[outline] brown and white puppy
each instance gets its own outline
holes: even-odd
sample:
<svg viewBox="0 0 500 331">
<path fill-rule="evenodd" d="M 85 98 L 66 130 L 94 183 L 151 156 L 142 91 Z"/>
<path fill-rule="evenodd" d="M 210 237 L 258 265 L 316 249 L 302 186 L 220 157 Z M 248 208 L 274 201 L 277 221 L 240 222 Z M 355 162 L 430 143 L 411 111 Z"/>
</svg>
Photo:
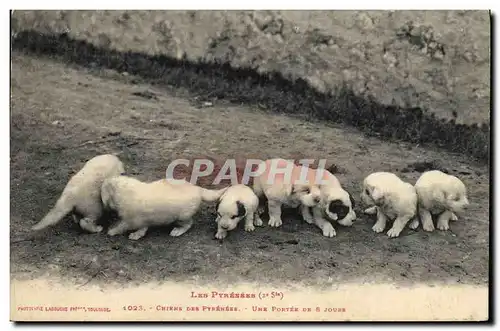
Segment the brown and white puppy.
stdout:
<svg viewBox="0 0 500 331">
<path fill-rule="evenodd" d="M 290 206 L 295 208 L 301 205 L 309 207 L 313 207 L 319 203 L 321 199 L 321 192 L 318 184 L 314 183 L 315 178 L 310 176 L 312 172 L 307 171 L 307 167 L 295 165 L 293 162 L 282 159 L 270 159 L 258 165 L 256 172 L 260 174 L 253 179 L 253 189 L 258 197 L 266 196 L 269 213 L 269 226 L 274 227 L 278 227 L 282 225 L 281 212 L 282 205 Z M 300 176 L 303 171 L 307 172 L 307 177 Z"/>
<path fill-rule="evenodd" d="M 356 214 L 354 210 L 355 203 L 353 198 L 347 191 L 343 189 L 338 179 L 326 169 L 310 169 L 311 172 L 317 172 L 316 175 L 321 176 L 322 180 L 320 186 L 321 196 L 321 200 L 319 204 L 313 207 L 302 205 L 301 208 L 302 215 L 305 221 L 310 224 L 314 223 L 317 226 L 322 230 L 324 236 L 329 237 L 336 236 L 336 231 L 331 223 L 322 216 L 326 215 L 330 220 L 335 221 L 344 226 L 352 226 L 353 222 L 356 218 Z M 311 174 L 313 177 L 315 174 Z"/>
<path fill-rule="evenodd" d="M 117 212 L 120 220 L 115 226 L 108 230 L 108 235 L 113 236 L 132 230 L 136 232 L 129 234 L 129 239 L 137 240 L 143 237 L 150 226 L 159 226 L 177 223 L 169 235 L 176 237 L 182 235 L 193 226 L 193 217 L 200 208 L 202 201 L 209 202 L 217 201 L 227 188 L 219 190 L 210 190 L 197 186 L 185 181 L 172 182 L 166 179 L 146 183 L 134 178 L 125 176 L 120 176 L 105 180 L 102 186 L 101 195 L 104 206 Z"/>
<path fill-rule="evenodd" d="M 415 217 L 417 212 L 417 194 L 415 188 L 410 184 L 402 180 L 393 173 L 385 172 L 375 172 L 366 177 L 363 182 L 363 190 L 361 194 L 362 201 L 370 207 L 365 210 L 365 213 L 370 214 L 377 213 L 377 220 L 375 224 L 372 228 L 373 231 L 379 233 L 384 231 L 388 219 L 394 220 L 393 227 L 386 233 L 390 237 L 398 237 L 401 232 L 409 221 Z"/>
<path fill-rule="evenodd" d="M 245 219 L 245 231 L 254 231 L 255 229 L 254 225 L 259 226 L 264 225 L 257 212 L 259 204 L 259 199 L 251 188 L 243 184 L 238 184 L 228 187 L 219 200 L 216 207 L 217 213 L 216 221 L 218 225 L 218 229 L 215 235 L 216 239 L 222 239 L 226 237 L 228 231 L 234 230 L 242 219 Z"/>
<path fill-rule="evenodd" d="M 86 162 L 80 171 L 70 178 L 61 195 L 54 206 L 41 221 L 32 227 L 32 230 L 38 231 L 56 224 L 62 220 L 65 216 L 71 212 L 75 222 L 80 224 L 80 227 L 88 232 L 97 233 L 102 231 L 103 227 L 96 224 L 103 214 L 103 206 L 101 200 L 101 188 L 102 184 L 105 179 L 121 175 L 124 171 L 123 163 L 114 155 L 107 154 L 94 157 Z"/>
<path fill-rule="evenodd" d="M 444 231 L 449 229 L 449 221 L 458 219 L 455 213 L 461 213 L 469 204 L 466 187 L 462 181 L 456 177 L 437 170 L 432 170 L 423 173 L 417 181 L 415 187 L 418 197 L 418 212 L 422 226 L 425 231 L 434 231 L 434 226 L 431 214 L 438 215 L 437 228 Z M 418 219 L 412 222 L 411 227 L 418 228 Z"/>
</svg>

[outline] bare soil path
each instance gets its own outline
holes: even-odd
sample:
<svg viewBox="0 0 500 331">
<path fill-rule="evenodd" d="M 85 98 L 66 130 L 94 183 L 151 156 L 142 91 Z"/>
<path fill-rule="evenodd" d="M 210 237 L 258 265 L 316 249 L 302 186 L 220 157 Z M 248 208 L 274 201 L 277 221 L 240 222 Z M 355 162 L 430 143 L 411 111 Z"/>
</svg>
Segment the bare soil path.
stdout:
<svg viewBox="0 0 500 331">
<path fill-rule="evenodd" d="M 427 283 L 466 283 L 486 285 L 488 281 L 489 215 L 489 173 L 487 167 L 471 164 L 466 157 L 368 138 L 354 130 L 317 122 L 309 122 L 281 115 L 272 115 L 248 107 L 217 103 L 210 107 L 197 107 L 192 97 L 182 91 L 163 89 L 144 84 L 134 84 L 130 78 L 107 70 L 96 74 L 84 69 L 70 68 L 61 63 L 14 53 L 12 58 L 11 193 L 11 277 L 32 278 L 48 273 L 58 273 L 81 284 L 90 279 L 94 282 L 141 282 L 153 280 L 190 280 L 202 283 L 217 281 L 236 282 L 240 280 L 272 282 L 285 281 L 328 286 L 341 282 L 379 281 L 404 284 Z M 337 227 L 337 238 L 324 238 L 318 229 L 300 221 L 294 211 L 287 211 L 282 228 L 274 229 L 265 226 L 250 234 L 240 230 L 231 233 L 223 243 L 213 239 L 216 230 L 213 207 L 209 206 L 201 212 L 194 227 L 181 238 L 168 237 L 168 229 L 154 229 L 138 242 L 129 241 L 126 236 L 114 238 L 83 233 L 68 219 L 32 240 L 20 241 L 27 236 L 29 227 L 40 219 L 54 203 L 68 179 L 88 159 L 99 153 L 120 153 L 129 173 L 145 180 L 161 179 L 169 162 L 175 158 L 208 155 L 220 158 L 245 157 L 284 157 L 303 155 L 309 158 L 326 158 L 340 167 L 339 179 L 354 193 L 360 217 L 352 228 Z M 429 233 L 407 230 L 397 240 L 371 231 L 373 220 L 361 213 L 359 182 L 371 171 L 385 170 L 397 172 L 402 178 L 414 183 L 420 174 L 413 168 L 417 162 L 433 162 L 461 177 L 469 188 L 471 207 L 463 219 L 451 224 L 451 231 Z"/>
</svg>

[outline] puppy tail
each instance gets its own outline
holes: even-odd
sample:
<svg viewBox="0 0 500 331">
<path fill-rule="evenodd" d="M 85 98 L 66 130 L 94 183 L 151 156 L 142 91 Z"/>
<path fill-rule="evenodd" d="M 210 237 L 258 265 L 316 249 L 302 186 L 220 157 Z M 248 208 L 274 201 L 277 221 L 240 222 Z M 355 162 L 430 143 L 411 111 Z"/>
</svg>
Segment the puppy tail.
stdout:
<svg viewBox="0 0 500 331">
<path fill-rule="evenodd" d="M 63 194 L 58 200 L 55 205 L 46 215 L 41 221 L 32 227 L 32 231 L 38 231 L 48 227 L 56 224 L 64 218 L 67 214 L 73 210 L 74 205 L 67 196 Z"/>
<path fill-rule="evenodd" d="M 219 190 L 213 190 L 202 188 L 201 189 L 201 196 L 203 201 L 208 202 L 212 202 L 218 200 L 224 193 L 227 189 L 227 187 Z"/>
</svg>

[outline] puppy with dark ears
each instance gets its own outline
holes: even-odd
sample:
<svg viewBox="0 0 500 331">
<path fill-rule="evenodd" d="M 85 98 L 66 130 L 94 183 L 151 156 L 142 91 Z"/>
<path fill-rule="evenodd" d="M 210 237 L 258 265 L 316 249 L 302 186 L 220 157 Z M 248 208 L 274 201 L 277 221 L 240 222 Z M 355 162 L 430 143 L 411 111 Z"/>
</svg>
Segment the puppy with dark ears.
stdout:
<svg viewBox="0 0 500 331">
<path fill-rule="evenodd" d="M 339 181 L 332 173 L 325 169 L 317 169 L 317 174 L 322 180 L 320 185 L 321 197 L 320 203 L 313 207 L 302 206 L 301 212 L 304 219 L 307 223 L 316 225 L 323 231 L 323 235 L 327 237 L 332 237 L 336 236 L 336 232 L 330 221 L 335 221 L 344 226 L 351 226 L 356 219 L 356 214 L 354 210 L 355 202 L 350 193 L 343 189 Z M 327 221 L 324 216 L 329 219 Z"/>
<path fill-rule="evenodd" d="M 216 239 L 222 239 L 226 237 L 228 232 L 234 230 L 242 219 L 245 219 L 245 231 L 255 231 L 255 226 L 262 226 L 263 222 L 262 221 L 257 213 L 259 203 L 259 199 L 250 187 L 242 184 L 239 184 L 228 187 L 224 194 L 220 198 L 216 206 L 217 214 L 216 222 L 218 225 L 218 229 L 215 235 Z"/>
<path fill-rule="evenodd" d="M 398 237 L 401 232 L 409 221 L 415 217 L 417 212 L 417 194 L 415 188 L 409 183 L 405 182 L 393 173 L 385 172 L 375 172 L 366 177 L 363 182 L 361 198 L 365 204 L 370 206 L 364 212 L 368 214 L 377 214 L 377 220 L 375 224 L 372 228 L 373 231 L 379 233 L 385 230 L 387 220 L 394 220 L 393 227 L 386 233 L 390 237 Z"/>
</svg>

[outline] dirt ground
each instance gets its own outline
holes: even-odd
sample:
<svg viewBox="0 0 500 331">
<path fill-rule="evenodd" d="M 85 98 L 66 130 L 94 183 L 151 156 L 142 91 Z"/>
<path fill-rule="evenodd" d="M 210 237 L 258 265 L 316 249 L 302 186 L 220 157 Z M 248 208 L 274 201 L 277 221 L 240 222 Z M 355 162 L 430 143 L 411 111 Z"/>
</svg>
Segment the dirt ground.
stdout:
<svg viewBox="0 0 500 331">
<path fill-rule="evenodd" d="M 135 84 L 129 78 L 111 71 L 92 72 L 43 59 L 13 52 L 11 87 L 11 278 L 30 279 L 46 274 L 56 274 L 82 285 L 92 282 L 140 283 L 153 280 L 157 281 L 186 280 L 202 284 L 208 282 L 235 283 L 241 280 L 271 283 L 284 281 L 319 286 L 329 286 L 343 282 L 385 282 L 409 285 L 422 282 L 433 284 L 450 283 L 487 284 L 489 257 L 489 172 L 486 166 L 473 164 L 464 156 L 430 150 L 401 143 L 388 143 L 339 126 L 265 113 L 257 109 L 220 102 L 209 107 L 197 107 L 195 96 L 181 90 L 162 89 L 146 84 Z M 340 181 L 355 194 L 359 218 L 352 228 L 336 227 L 336 238 L 324 238 L 318 229 L 301 221 L 293 210 L 285 211 L 283 227 L 276 229 L 265 226 L 247 234 L 242 228 L 233 232 L 222 242 L 215 240 L 214 208 L 209 204 L 201 211 L 193 228 L 183 236 L 176 238 L 168 236 L 169 229 L 153 229 L 141 241 L 133 242 L 125 236 L 110 238 L 106 234 L 85 234 L 67 218 L 57 226 L 29 240 L 29 228 L 43 217 L 56 200 L 67 181 L 89 158 L 101 153 L 119 153 L 128 173 L 144 180 L 161 179 L 169 162 L 174 159 L 207 155 L 219 158 L 246 157 L 286 157 L 300 154 L 312 159 L 325 158 L 338 165 Z M 404 179 L 414 183 L 420 173 L 414 169 L 423 162 L 433 162 L 463 179 L 469 190 L 470 208 L 460 221 L 451 223 L 451 231 L 427 233 L 420 228 L 415 231 L 406 229 L 397 240 L 371 231 L 373 219 L 361 213 L 360 182 L 370 172 L 381 170 L 396 172 Z"/>
</svg>

